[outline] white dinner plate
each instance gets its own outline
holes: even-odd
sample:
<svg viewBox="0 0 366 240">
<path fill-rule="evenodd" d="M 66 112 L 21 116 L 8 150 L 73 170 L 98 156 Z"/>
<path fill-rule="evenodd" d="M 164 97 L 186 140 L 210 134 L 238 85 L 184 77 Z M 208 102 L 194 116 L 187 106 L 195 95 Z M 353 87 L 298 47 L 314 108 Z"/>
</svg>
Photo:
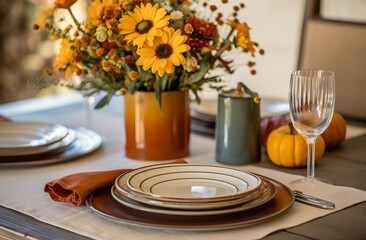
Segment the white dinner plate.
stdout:
<svg viewBox="0 0 366 240">
<path fill-rule="evenodd" d="M 8 149 L 3 151 L 0 150 L 0 158 L 9 158 L 9 159 L 13 158 L 26 157 L 35 155 L 48 154 L 54 151 L 58 151 L 66 147 L 72 143 L 76 138 L 76 134 L 74 130 L 68 129 L 68 132 L 65 137 L 51 144 L 44 145 L 32 148 L 28 148 L 12 149 L 13 150 Z"/>
<path fill-rule="evenodd" d="M 266 203 L 274 197 L 276 193 L 276 189 L 270 181 L 262 178 L 263 184 L 263 189 L 258 197 L 248 202 L 240 204 L 237 204 L 233 206 L 224 208 L 205 210 L 207 209 L 197 209 L 193 210 L 189 209 L 182 209 L 184 210 L 164 208 L 143 203 L 144 202 L 134 200 L 136 196 L 127 192 L 122 193 L 117 189 L 115 185 L 111 188 L 111 194 L 114 199 L 123 205 L 132 208 L 142 211 L 154 213 L 163 214 L 183 216 L 194 216 L 213 215 L 224 214 L 242 211 L 251 209 Z"/>
<path fill-rule="evenodd" d="M 218 109 L 218 98 L 212 99 L 203 99 L 199 104 L 195 103 L 191 103 L 190 106 L 191 111 L 190 112 L 191 116 L 193 117 L 207 122 L 214 123 L 216 122 L 216 117 Z M 289 113 L 289 108 L 288 99 L 283 99 L 266 97 L 261 99 L 260 106 L 260 113 L 261 117 L 279 116 L 285 114 Z"/>
<path fill-rule="evenodd" d="M 76 139 L 66 147 L 51 153 L 38 155 L 30 155 L 26 157 L 21 156 L 5 157 L 0 157 L 0 168 L 5 167 L 5 168 L 14 167 L 31 167 L 52 164 L 61 163 L 79 158 L 96 150 L 102 145 L 102 137 L 95 132 L 85 128 L 77 128 L 72 130 L 76 135 Z"/>
<path fill-rule="evenodd" d="M 228 200 L 246 196 L 256 191 L 261 185 L 261 179 L 253 174 L 235 169 L 217 166 L 180 164 L 165 164 L 152 167 L 144 167 L 131 171 L 127 176 L 121 177 L 120 182 L 115 185 L 123 186 L 126 181 L 128 187 L 131 191 L 149 198 L 160 200 L 182 202 L 211 202 Z"/>
<path fill-rule="evenodd" d="M 6 156 L 19 155 L 21 151 L 27 152 L 28 151 L 32 152 L 36 151 L 36 149 L 45 147 L 45 146 L 53 144 L 61 140 L 66 137 L 69 133 L 68 128 L 60 125 L 47 123 L 33 122 L 0 122 L 0 156 Z"/>
<path fill-rule="evenodd" d="M 143 204 L 161 208 L 169 209 L 184 210 L 207 210 L 220 209 L 230 207 L 248 202 L 253 200 L 257 198 L 262 194 L 264 190 L 264 186 L 260 187 L 258 190 L 239 198 L 232 199 L 221 201 L 199 202 L 168 201 L 164 199 L 154 199 L 148 198 L 144 196 L 131 191 L 125 184 L 122 188 L 116 186 L 116 191 L 121 195 L 134 201 L 139 202 Z"/>
<path fill-rule="evenodd" d="M 173 172 L 169 173 L 160 174 L 148 177 L 139 184 L 138 189 L 145 193 L 151 194 L 153 196 L 159 198 L 167 198 L 166 195 L 173 199 L 189 199 L 193 198 L 195 202 L 197 198 L 206 202 L 209 201 L 216 201 L 223 197 L 232 196 L 235 198 L 239 196 L 241 192 L 246 191 L 247 187 L 247 183 L 243 180 L 230 175 L 224 175 L 219 173 L 201 172 Z M 133 182 L 133 176 L 129 179 Z"/>
</svg>

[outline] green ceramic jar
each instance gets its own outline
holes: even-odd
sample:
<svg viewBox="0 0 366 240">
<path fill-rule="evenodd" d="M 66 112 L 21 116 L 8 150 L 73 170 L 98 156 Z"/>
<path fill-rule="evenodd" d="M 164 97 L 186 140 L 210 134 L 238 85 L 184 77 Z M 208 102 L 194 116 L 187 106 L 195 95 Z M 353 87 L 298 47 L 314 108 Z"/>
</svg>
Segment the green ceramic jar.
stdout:
<svg viewBox="0 0 366 240">
<path fill-rule="evenodd" d="M 242 165 L 255 162 L 260 161 L 261 157 L 260 130 L 260 105 L 258 96 L 249 90 L 249 93 L 245 91 L 247 89 L 244 84 L 239 83 L 237 89 L 233 89 L 219 94 L 218 101 L 218 111 L 216 119 L 216 161 L 223 164 L 232 165 Z"/>
</svg>

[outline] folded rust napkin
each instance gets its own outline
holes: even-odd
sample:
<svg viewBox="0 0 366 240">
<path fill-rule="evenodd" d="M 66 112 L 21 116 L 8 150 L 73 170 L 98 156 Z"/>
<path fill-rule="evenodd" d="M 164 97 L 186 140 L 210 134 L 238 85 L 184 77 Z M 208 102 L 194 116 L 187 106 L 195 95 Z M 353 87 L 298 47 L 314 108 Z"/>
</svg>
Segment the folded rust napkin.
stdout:
<svg viewBox="0 0 366 240">
<path fill-rule="evenodd" d="M 69 203 L 73 203 L 76 207 L 81 206 L 85 204 L 85 201 L 88 196 L 97 189 L 110 185 L 113 185 L 116 178 L 122 174 L 132 169 L 118 169 L 116 170 L 102 171 L 90 172 L 78 173 L 65 176 L 49 182 L 45 186 L 44 191 L 48 193 L 53 200 L 60 202 Z M 186 163 L 186 161 L 182 159 L 168 163 Z"/>
<path fill-rule="evenodd" d="M 5 121 L 11 121 L 11 119 L 8 119 L 10 118 L 3 116 L 5 115 L 0 115 L 0 122 Z"/>
</svg>

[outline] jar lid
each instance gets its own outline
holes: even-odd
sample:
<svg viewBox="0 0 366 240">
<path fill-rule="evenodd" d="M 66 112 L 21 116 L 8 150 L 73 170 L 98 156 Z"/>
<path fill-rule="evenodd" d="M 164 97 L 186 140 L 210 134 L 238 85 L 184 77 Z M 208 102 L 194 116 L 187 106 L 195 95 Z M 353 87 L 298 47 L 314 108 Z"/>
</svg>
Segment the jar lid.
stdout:
<svg viewBox="0 0 366 240">
<path fill-rule="evenodd" d="M 258 103 L 260 102 L 260 98 L 256 92 L 252 92 L 244 83 L 240 82 L 238 82 L 237 87 L 228 91 L 223 92 L 222 95 L 226 97 L 243 98 L 253 98 L 254 100 L 254 102 Z"/>
<path fill-rule="evenodd" d="M 233 89 L 225 94 L 223 95 L 227 96 L 239 98 L 251 98 L 251 97 L 246 91 L 245 92 L 243 88 L 239 86 L 239 83 L 237 87 L 238 88 Z"/>
</svg>

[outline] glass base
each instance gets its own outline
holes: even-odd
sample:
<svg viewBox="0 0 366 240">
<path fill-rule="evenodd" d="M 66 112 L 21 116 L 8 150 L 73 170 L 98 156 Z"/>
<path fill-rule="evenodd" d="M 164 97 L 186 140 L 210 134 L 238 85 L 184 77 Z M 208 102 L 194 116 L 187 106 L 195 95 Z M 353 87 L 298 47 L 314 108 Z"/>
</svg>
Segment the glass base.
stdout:
<svg viewBox="0 0 366 240">
<path fill-rule="evenodd" d="M 296 190 L 301 191 L 308 194 L 315 193 L 323 190 L 329 188 L 330 185 L 332 185 L 332 182 L 326 179 L 318 178 L 305 177 L 305 178 L 298 179 L 293 181 L 289 183 L 289 187 L 293 190 Z"/>
</svg>

